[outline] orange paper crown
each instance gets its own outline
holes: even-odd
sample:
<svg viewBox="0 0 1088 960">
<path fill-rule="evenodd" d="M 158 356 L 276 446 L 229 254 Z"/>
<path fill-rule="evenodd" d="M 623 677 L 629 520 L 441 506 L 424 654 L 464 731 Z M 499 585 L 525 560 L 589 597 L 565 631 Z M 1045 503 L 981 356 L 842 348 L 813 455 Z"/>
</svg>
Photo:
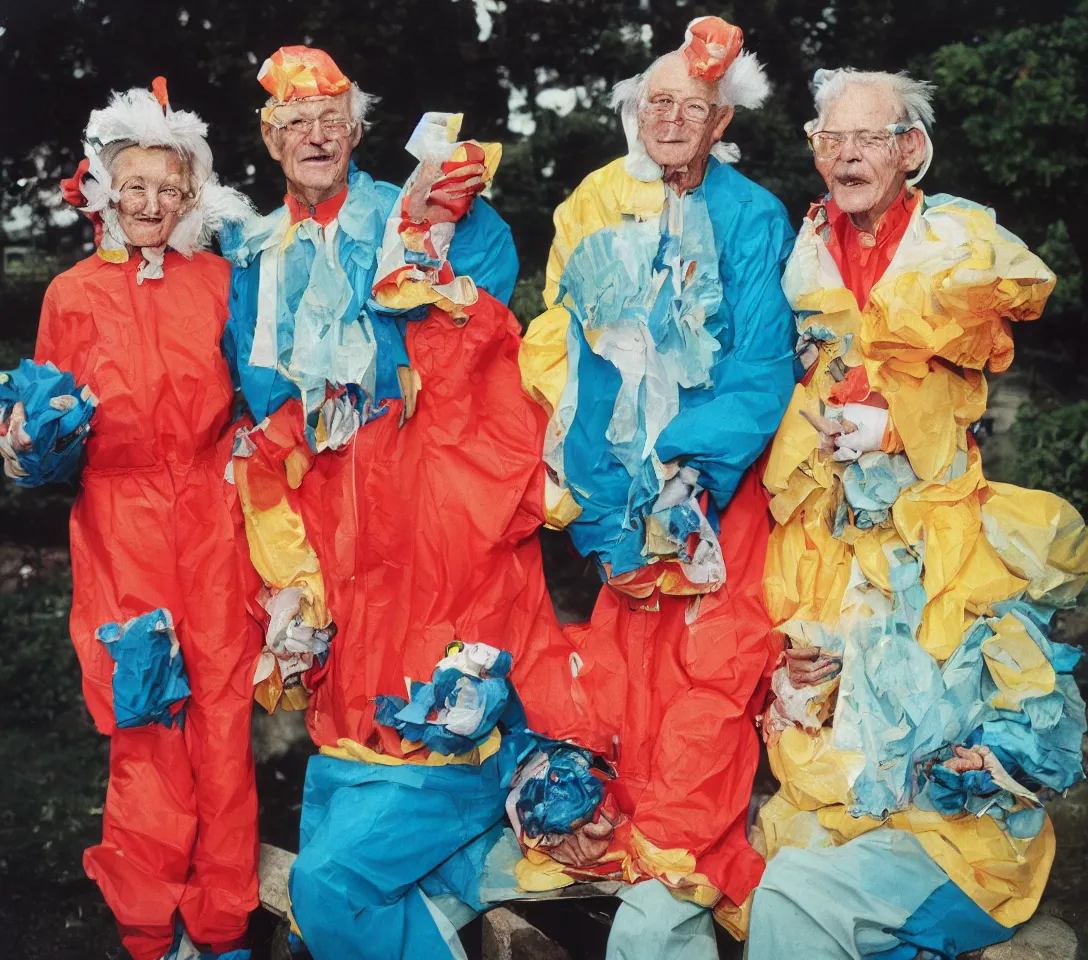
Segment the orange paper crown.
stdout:
<svg viewBox="0 0 1088 960">
<path fill-rule="evenodd" d="M 739 54 L 743 44 L 743 31 L 718 17 L 707 16 L 693 20 L 688 26 L 682 51 L 685 58 L 690 76 L 714 82 L 720 80 Z"/>
<path fill-rule="evenodd" d="M 302 46 L 287 46 L 279 49 L 264 62 L 258 74 L 258 81 L 275 99 L 281 102 L 313 97 L 336 96 L 349 91 L 351 84 L 328 54 L 321 50 Z"/>
</svg>

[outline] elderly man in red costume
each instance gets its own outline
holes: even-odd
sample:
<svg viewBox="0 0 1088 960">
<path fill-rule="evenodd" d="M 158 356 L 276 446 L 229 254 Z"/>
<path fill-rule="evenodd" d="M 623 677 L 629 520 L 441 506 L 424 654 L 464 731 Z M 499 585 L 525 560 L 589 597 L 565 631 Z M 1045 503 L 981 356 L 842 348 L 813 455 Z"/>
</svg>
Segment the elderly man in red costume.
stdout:
<svg viewBox="0 0 1088 960">
<path fill-rule="evenodd" d="M 161 77 L 151 90 L 131 89 L 92 114 L 85 135 L 87 158 L 68 191 L 99 225 L 97 252 L 54 280 L 45 297 L 34 360 L 0 377 L 0 441 L 7 472 L 23 485 L 79 477 L 80 487 L 71 518 L 73 594 L 70 630 L 82 669 L 85 698 L 99 730 L 112 738 L 102 842 L 86 851 L 83 864 L 114 912 L 124 945 L 136 960 L 194 956 L 239 958 L 250 911 L 257 906 L 257 807 L 250 740 L 252 662 L 260 645 L 260 626 L 247 614 L 247 566 L 241 558 L 242 519 L 234 491 L 221 481 L 231 450 L 232 387 L 219 344 L 228 314 L 229 265 L 204 249 L 224 217 L 237 218 L 246 210 L 244 199 L 216 183 L 204 125 L 195 114 L 170 109 Z"/>
<path fill-rule="evenodd" d="M 552 717 L 574 713 L 566 655 L 545 656 L 564 643 L 549 604 L 535 532 L 542 520 L 544 415 L 520 387 L 518 324 L 506 306 L 518 265 L 508 227 L 479 195 L 495 173 L 501 147 L 459 138 L 461 115 L 425 114 L 406 147 L 420 163 L 404 188 L 375 181 L 351 163 L 371 101 L 322 50 L 285 46 L 264 62 L 258 77 L 269 96 L 261 115 L 263 140 L 287 179 L 284 205 L 267 216 L 240 223 L 222 237 L 224 253 L 233 261 L 231 316 L 224 342 L 233 373 L 256 426 L 238 435 L 231 472 L 244 506 L 251 556 L 264 582 L 260 600 L 268 613 L 265 649 L 253 664 L 256 696 L 265 707 L 306 708 L 308 728 L 322 752 L 308 767 L 300 853 L 290 880 L 295 918 L 310 951 L 320 959 L 365 954 L 434 958 L 444 943 L 415 881 L 502 819 L 505 797 L 489 774 L 427 747 L 374 718 L 380 699 L 405 693 L 405 678 L 427 678 L 454 642 L 507 650 L 534 729 L 555 733 L 563 726 Z M 462 786 L 490 793 L 463 807 Z M 437 824 L 426 817 L 436 807 L 445 812 Z"/>
</svg>

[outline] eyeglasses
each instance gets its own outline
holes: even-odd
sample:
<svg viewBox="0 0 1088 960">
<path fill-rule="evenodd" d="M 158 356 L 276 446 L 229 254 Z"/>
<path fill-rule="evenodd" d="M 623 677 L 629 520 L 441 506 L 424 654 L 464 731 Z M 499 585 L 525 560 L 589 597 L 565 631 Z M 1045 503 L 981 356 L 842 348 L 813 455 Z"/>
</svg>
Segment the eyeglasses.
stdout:
<svg viewBox="0 0 1088 960">
<path fill-rule="evenodd" d="M 294 136 L 302 137 L 307 136 L 313 131 L 315 124 L 319 124 L 326 137 L 331 138 L 338 138 L 346 135 L 353 129 L 354 121 L 340 117 L 319 117 L 317 118 L 296 118 L 282 124 L 282 128 Z"/>
<path fill-rule="evenodd" d="M 165 210 L 170 211 L 180 208 L 186 195 L 180 188 L 171 186 L 162 186 L 155 191 L 159 205 Z M 149 192 L 149 188 L 140 182 L 125 183 L 120 189 L 121 198 L 131 203 L 145 199 Z"/>
<path fill-rule="evenodd" d="M 643 103 L 643 107 L 648 114 L 655 119 L 672 119 L 678 109 L 679 116 L 684 120 L 699 124 L 706 123 L 710 118 L 713 106 L 701 98 L 688 98 L 680 102 L 665 94 L 660 94 Z"/>
<path fill-rule="evenodd" d="M 821 131 L 811 134 L 808 139 L 815 158 L 820 161 L 838 160 L 848 140 L 853 139 L 859 150 L 866 152 L 873 152 L 891 147 L 895 142 L 895 137 L 918 127 L 916 123 L 895 122 L 886 125 L 883 130 L 858 130 L 843 132 Z"/>
</svg>

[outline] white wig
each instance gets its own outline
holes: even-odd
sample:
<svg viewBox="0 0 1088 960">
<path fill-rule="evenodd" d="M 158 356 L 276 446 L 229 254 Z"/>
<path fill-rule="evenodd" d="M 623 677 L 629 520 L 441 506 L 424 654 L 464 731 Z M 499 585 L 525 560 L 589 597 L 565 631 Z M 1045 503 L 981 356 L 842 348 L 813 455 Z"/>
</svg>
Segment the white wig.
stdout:
<svg viewBox="0 0 1088 960">
<path fill-rule="evenodd" d="M 150 90 L 134 88 L 122 93 L 114 93 L 107 108 L 92 111 L 84 136 L 89 168 L 79 187 L 86 200 L 85 212 L 101 214 L 104 228 L 101 248 L 107 251 L 123 250 L 128 242 L 120 225 L 115 206 L 121 196 L 112 187 L 111 168 L 122 151 L 129 146 L 171 149 L 186 162 L 190 174 L 190 210 L 179 219 L 166 244 L 189 258 L 197 250 L 206 248 L 226 220 L 245 220 L 253 211 L 247 198 L 236 190 L 220 185 L 212 167 L 212 153 L 206 140 L 207 126 L 194 112 L 173 110 Z M 162 277 L 163 248 L 142 248 L 145 261 L 138 274 L 138 280 Z"/>
<path fill-rule="evenodd" d="M 831 107 L 851 85 L 880 86 L 896 101 L 899 113 L 898 120 L 922 131 L 926 144 L 926 154 L 922 166 L 907 182 L 912 186 L 922 179 L 932 162 L 933 147 L 929 131 L 936 121 L 931 99 L 937 86 L 931 82 L 914 79 L 904 71 L 896 73 L 860 71 L 850 67 L 832 70 L 822 69 L 816 71 L 812 82 L 817 118 L 805 124 L 805 132 L 809 135 L 821 129 Z"/>
<path fill-rule="evenodd" d="M 645 99 L 649 79 L 667 58 L 680 55 L 679 51 L 673 51 L 658 58 L 642 73 L 617 83 L 613 88 L 609 106 L 620 115 L 628 143 L 628 153 L 625 163 L 625 170 L 637 179 L 651 181 L 660 178 L 663 170 L 648 155 L 638 133 L 638 112 Z M 753 53 L 745 51 L 739 54 L 717 83 L 716 105 L 758 109 L 769 95 L 771 87 L 763 67 Z M 736 144 L 720 142 L 714 145 L 711 152 L 720 162 L 735 163 L 741 156 Z"/>
</svg>

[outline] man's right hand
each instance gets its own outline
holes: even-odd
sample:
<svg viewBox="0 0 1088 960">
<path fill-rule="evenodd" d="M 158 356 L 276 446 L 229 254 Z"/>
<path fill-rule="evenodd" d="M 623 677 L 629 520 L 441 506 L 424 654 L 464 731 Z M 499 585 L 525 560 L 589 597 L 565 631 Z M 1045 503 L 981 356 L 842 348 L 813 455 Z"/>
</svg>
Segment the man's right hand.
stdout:
<svg viewBox="0 0 1088 960">
<path fill-rule="evenodd" d="M 602 813 L 598 822 L 587 822 L 574 829 L 572 833 L 563 835 L 561 839 L 553 845 L 541 845 L 540 849 L 547 853 L 551 858 L 562 864 L 580 869 L 589 867 L 598 862 L 608 849 L 614 831 L 612 822 Z"/>
<path fill-rule="evenodd" d="M 805 648 L 788 648 L 785 653 L 790 684 L 796 688 L 818 684 L 837 675 L 842 669 L 842 658 L 826 652 L 823 648 L 813 646 Z"/>
</svg>

